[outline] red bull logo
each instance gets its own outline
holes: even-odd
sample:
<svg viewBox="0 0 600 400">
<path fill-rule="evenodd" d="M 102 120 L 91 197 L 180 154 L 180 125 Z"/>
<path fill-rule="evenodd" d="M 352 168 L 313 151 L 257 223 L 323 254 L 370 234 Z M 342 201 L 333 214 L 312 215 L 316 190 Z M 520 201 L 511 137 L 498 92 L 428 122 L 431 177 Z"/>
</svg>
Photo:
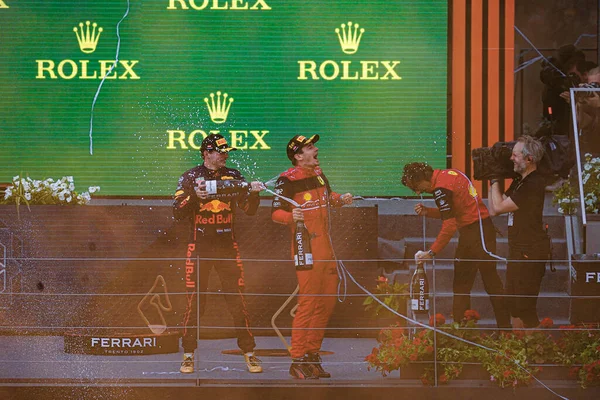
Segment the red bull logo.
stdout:
<svg viewBox="0 0 600 400">
<path fill-rule="evenodd" d="M 196 215 L 195 224 L 198 225 L 205 225 L 226 224 L 230 224 L 232 220 L 232 214 L 225 215 L 218 214 L 208 217 L 204 217 L 201 215 Z"/>
<path fill-rule="evenodd" d="M 225 203 L 216 199 L 209 202 L 200 205 L 199 212 L 208 211 L 215 213 L 219 213 L 226 210 L 227 211 L 231 211 L 231 207 L 229 203 Z"/>
<path fill-rule="evenodd" d="M 194 262 L 192 258 L 193 253 L 195 249 L 195 244 L 191 242 L 188 246 L 186 256 L 186 261 L 185 272 L 186 270 L 185 278 L 186 288 L 195 288 L 195 282 L 193 278 L 194 272 L 194 266 L 195 268 Z"/>
</svg>

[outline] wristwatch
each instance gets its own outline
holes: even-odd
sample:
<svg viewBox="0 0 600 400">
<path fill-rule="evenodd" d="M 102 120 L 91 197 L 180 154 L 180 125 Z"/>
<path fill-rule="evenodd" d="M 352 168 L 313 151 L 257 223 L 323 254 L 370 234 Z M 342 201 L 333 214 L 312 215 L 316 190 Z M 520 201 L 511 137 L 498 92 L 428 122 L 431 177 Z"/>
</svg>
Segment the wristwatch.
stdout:
<svg viewBox="0 0 600 400">
<path fill-rule="evenodd" d="M 429 251 L 427 252 L 431 257 L 435 257 L 436 253 L 431 250 L 427 250 Z"/>
</svg>

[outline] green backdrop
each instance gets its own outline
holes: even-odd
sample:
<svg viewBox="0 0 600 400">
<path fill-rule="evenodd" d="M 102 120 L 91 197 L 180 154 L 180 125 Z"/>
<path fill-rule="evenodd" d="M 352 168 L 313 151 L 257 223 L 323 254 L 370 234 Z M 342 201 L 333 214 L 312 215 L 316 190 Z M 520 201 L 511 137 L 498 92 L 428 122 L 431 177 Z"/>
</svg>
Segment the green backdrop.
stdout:
<svg viewBox="0 0 600 400">
<path fill-rule="evenodd" d="M 179 175 L 201 161 L 198 151 L 203 132 L 218 131 L 243 150 L 231 154 L 230 161 L 250 179 L 269 180 L 291 166 L 285 155 L 285 145 L 294 134 L 320 134 L 320 163 L 336 191 L 366 196 L 389 196 L 410 194 L 398 182 L 404 162 L 425 160 L 437 167 L 446 166 L 447 84 L 447 1 L 422 1 L 178 0 L 131 0 L 129 7 L 125 0 L 4 0 L 0 2 L 0 182 L 8 182 L 20 172 L 36 179 L 73 175 L 79 191 L 90 185 L 102 186 L 101 195 L 160 196 L 172 195 Z M 214 123 L 204 99 L 220 91 L 234 99 L 224 122 Z M 346 33 L 349 21 L 359 25 L 360 42 L 352 55 L 344 52 L 335 28 Z M 82 51 L 76 34 L 86 37 L 86 20 L 102 28 L 95 49 Z M 106 70 L 117 57 L 117 23 L 121 20 L 117 67 L 102 84 L 102 64 Z"/>
</svg>

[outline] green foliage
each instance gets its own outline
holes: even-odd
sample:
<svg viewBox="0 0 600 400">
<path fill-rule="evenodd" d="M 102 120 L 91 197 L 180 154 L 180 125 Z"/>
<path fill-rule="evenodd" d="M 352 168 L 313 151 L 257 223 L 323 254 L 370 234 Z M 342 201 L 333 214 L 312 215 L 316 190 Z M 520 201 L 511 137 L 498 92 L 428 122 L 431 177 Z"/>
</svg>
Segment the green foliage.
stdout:
<svg viewBox="0 0 600 400">
<path fill-rule="evenodd" d="M 591 213 L 598 214 L 600 209 L 600 158 L 587 153 L 585 156 L 582 171 L 582 179 L 584 195 L 585 208 L 586 212 Z M 579 189 L 573 186 L 571 182 L 566 182 L 554 192 L 553 204 L 558 205 L 558 212 L 567 215 L 574 215 L 578 210 L 577 206 L 579 203 Z"/>
<path fill-rule="evenodd" d="M 535 375 L 542 371 L 538 364 L 554 364 L 572 367 L 572 373 L 583 388 L 600 384 L 600 325 L 584 325 L 578 328 L 574 326 L 560 327 L 560 335 L 557 339 L 551 330 L 553 323 L 548 317 L 542 320 L 539 329 L 523 331 L 518 330 L 487 335 L 478 331 L 476 323 L 480 316 L 474 310 L 467 310 L 464 319 L 459 323 L 446 324 L 443 315 L 437 314 L 435 318 L 436 328 L 453 336 L 448 336 L 430 329 L 389 327 L 381 331 L 378 339 L 379 345 L 365 358 L 369 369 L 373 368 L 384 376 L 393 371 L 413 363 L 425 363 L 425 367 L 421 379 L 424 384 L 434 384 L 434 368 L 432 364 L 435 356 L 438 363 L 438 383 L 446 383 L 460 376 L 466 363 L 479 364 L 489 375 L 489 379 L 501 387 L 513 387 L 529 384 Z M 434 326 L 434 318 L 430 317 L 429 326 Z"/>
<path fill-rule="evenodd" d="M 377 298 L 390 308 L 396 311 L 403 310 L 408 298 L 408 285 L 404 284 L 394 283 L 390 285 L 387 278 L 380 276 L 377 280 L 377 286 L 373 292 Z M 394 314 L 370 296 L 363 301 L 364 310 L 374 318 L 391 318 L 395 316 Z"/>
</svg>

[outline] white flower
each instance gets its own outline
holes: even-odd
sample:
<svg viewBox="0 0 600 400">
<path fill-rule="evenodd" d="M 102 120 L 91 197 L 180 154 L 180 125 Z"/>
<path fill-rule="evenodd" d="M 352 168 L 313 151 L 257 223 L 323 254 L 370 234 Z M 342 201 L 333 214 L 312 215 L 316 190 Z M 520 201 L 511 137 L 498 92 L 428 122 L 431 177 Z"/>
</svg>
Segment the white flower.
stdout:
<svg viewBox="0 0 600 400">
<path fill-rule="evenodd" d="M 75 187 L 73 183 L 71 182 L 68 187 L 70 191 L 76 190 L 75 189 Z"/>
<path fill-rule="evenodd" d="M 561 206 L 560 208 L 559 206 L 558 211 L 560 214 L 564 214 L 564 210 Z"/>
<path fill-rule="evenodd" d="M 66 197 L 66 200 L 69 204 L 72 200 L 72 197 L 69 195 L 70 196 Z"/>
<path fill-rule="evenodd" d="M 100 190 L 100 187 L 96 186 L 92 186 L 88 188 L 89 193 L 94 194 L 92 193 L 96 193 L 95 192 Z"/>
<path fill-rule="evenodd" d="M 64 193 L 62 192 L 58 194 L 58 197 L 60 201 L 64 201 L 65 199 Z"/>
<path fill-rule="evenodd" d="M 31 199 L 31 194 L 29 193 L 25 193 L 25 199 L 28 201 L 32 200 Z"/>
<path fill-rule="evenodd" d="M 586 184 L 590 177 L 590 174 L 588 173 L 584 175 L 582 180 L 584 184 Z"/>
<path fill-rule="evenodd" d="M 72 183 L 73 181 L 73 176 L 67 176 L 66 179 L 67 181 Z"/>
<path fill-rule="evenodd" d="M 5 192 L 4 196 L 4 200 L 6 200 L 12 196 L 12 188 L 8 187 Z"/>
<path fill-rule="evenodd" d="M 91 201 L 91 197 L 89 193 L 85 192 L 79 196 L 77 197 L 81 199 L 81 204 L 85 204 Z"/>
</svg>

